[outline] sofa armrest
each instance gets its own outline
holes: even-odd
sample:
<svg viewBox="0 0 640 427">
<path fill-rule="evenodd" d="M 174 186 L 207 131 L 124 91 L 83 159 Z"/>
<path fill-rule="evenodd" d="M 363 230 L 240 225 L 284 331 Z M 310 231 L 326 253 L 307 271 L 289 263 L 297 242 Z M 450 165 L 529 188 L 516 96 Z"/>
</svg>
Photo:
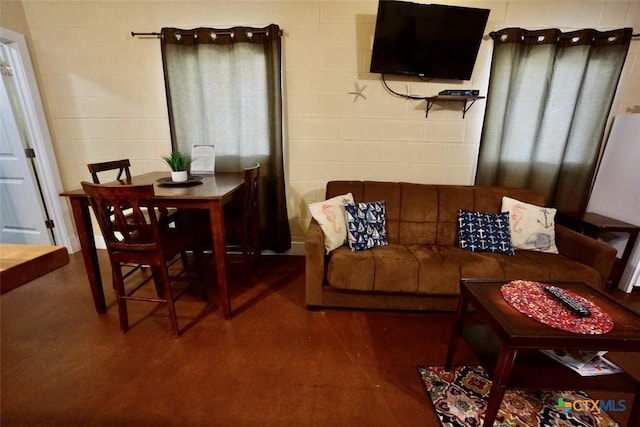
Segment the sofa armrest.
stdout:
<svg viewBox="0 0 640 427">
<path fill-rule="evenodd" d="M 560 254 L 573 260 L 596 269 L 600 273 L 602 286 L 606 287 L 608 278 L 616 257 L 617 250 L 606 243 L 579 233 L 561 225 L 556 224 L 556 243 Z"/>
<path fill-rule="evenodd" d="M 325 267 L 325 256 L 324 235 L 320 226 L 315 219 L 312 219 L 308 229 L 305 241 L 305 252 L 306 282 L 305 286 L 306 294 L 306 302 L 307 306 L 318 306 L 322 305 L 322 288 L 324 283 Z"/>
</svg>

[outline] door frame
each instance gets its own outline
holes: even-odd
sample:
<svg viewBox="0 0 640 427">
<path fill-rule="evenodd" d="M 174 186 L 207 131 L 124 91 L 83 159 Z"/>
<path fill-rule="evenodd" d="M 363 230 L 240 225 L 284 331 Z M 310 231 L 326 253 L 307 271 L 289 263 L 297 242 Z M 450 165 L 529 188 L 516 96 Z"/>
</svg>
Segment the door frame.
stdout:
<svg viewBox="0 0 640 427">
<path fill-rule="evenodd" d="M 77 236 L 72 225 L 69 205 L 66 200 L 59 195 L 63 190 L 62 182 L 57 163 L 43 105 L 25 37 L 19 33 L 0 27 L 0 41 L 16 50 L 19 56 L 20 62 L 13 70 L 18 88 L 22 96 L 26 125 L 32 147 L 36 153 L 34 160 L 35 169 L 39 177 L 43 198 L 49 214 L 55 225 L 52 230 L 56 240 L 57 245 L 66 247 L 69 252 L 77 252 L 80 248 Z"/>
</svg>

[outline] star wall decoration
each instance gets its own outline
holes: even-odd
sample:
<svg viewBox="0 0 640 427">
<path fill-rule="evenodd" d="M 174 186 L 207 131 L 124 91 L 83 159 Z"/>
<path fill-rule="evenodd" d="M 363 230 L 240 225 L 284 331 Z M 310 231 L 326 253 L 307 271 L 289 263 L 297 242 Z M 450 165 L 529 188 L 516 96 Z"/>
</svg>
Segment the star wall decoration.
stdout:
<svg viewBox="0 0 640 427">
<path fill-rule="evenodd" d="M 353 101 L 354 103 L 359 99 L 357 98 L 361 97 L 365 100 L 367 99 L 365 95 L 363 93 L 367 86 L 365 84 L 361 89 L 356 81 L 354 84 L 355 88 L 355 92 L 349 92 L 349 94 L 355 95 Z"/>
</svg>

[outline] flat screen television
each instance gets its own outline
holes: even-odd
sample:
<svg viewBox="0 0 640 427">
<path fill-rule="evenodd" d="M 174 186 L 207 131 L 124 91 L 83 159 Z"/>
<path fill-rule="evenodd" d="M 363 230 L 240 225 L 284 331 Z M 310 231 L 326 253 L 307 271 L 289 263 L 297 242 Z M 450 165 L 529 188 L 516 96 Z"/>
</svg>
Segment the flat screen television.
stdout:
<svg viewBox="0 0 640 427">
<path fill-rule="evenodd" d="M 405 75 L 412 75 L 427 78 L 470 80 L 490 10 L 486 9 L 386 0 L 379 0 L 370 71 L 374 73 Z"/>
</svg>

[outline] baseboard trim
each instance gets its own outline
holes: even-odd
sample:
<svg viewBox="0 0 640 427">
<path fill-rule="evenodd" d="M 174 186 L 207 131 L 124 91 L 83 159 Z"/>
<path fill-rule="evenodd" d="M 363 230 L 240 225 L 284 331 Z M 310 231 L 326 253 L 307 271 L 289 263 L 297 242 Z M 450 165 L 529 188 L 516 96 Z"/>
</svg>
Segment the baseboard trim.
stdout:
<svg viewBox="0 0 640 427">
<path fill-rule="evenodd" d="M 96 249 L 107 249 L 106 246 L 106 244 L 102 235 L 94 235 L 94 238 Z"/>
<path fill-rule="evenodd" d="M 262 255 L 280 255 L 305 256 L 305 243 L 298 241 L 291 241 L 291 249 L 283 253 L 278 253 L 268 250 L 262 251 Z M 97 249 L 106 249 L 106 244 L 102 235 L 94 235 L 95 244 Z"/>
<path fill-rule="evenodd" d="M 279 255 L 283 255 L 304 256 L 305 254 L 305 242 L 293 241 L 291 243 L 291 249 Z M 271 251 L 263 251 L 262 253 L 270 252 L 272 254 L 277 254 Z"/>
</svg>

